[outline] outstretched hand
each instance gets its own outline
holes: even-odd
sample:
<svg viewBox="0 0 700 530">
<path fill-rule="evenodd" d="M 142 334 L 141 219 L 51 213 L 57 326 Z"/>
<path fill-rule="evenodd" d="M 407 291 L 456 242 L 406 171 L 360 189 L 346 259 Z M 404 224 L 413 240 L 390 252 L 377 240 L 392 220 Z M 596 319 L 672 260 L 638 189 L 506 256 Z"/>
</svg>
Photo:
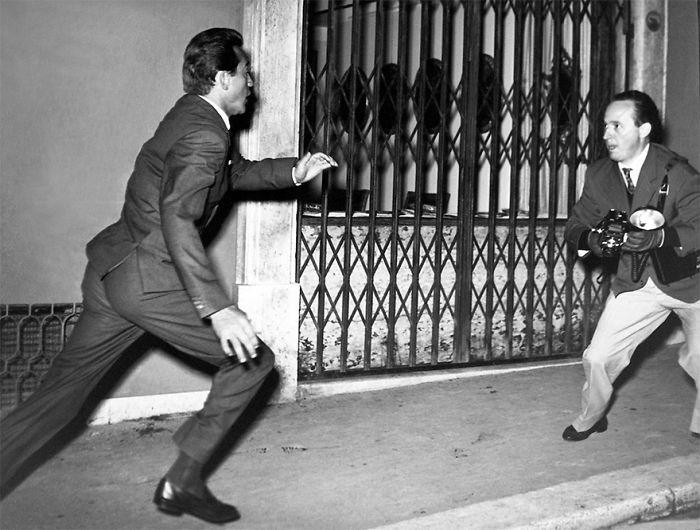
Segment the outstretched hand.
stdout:
<svg viewBox="0 0 700 530">
<path fill-rule="evenodd" d="M 259 346 L 259 340 L 253 327 L 246 314 L 234 306 L 229 306 L 209 316 L 213 328 L 220 341 L 221 346 L 225 354 L 228 356 L 237 358 L 239 362 L 244 363 L 248 360 L 257 356 L 256 348 Z"/>
<path fill-rule="evenodd" d="M 307 182 L 311 180 L 320 174 L 325 170 L 331 167 L 337 167 L 337 162 L 331 157 L 324 153 L 318 152 L 313 154 L 307 153 L 303 158 L 299 159 L 294 167 L 294 180 L 299 184 Z"/>
</svg>

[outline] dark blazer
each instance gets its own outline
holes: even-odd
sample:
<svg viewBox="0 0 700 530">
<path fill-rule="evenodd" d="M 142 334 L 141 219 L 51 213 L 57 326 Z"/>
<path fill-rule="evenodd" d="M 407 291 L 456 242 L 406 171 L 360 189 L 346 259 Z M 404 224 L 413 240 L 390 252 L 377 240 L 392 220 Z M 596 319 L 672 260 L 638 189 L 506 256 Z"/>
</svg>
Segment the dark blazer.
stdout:
<svg viewBox="0 0 700 530">
<path fill-rule="evenodd" d="M 219 283 L 202 242 L 201 234 L 225 195 L 231 190 L 258 190 L 293 187 L 292 170 L 296 158 L 267 159 L 254 162 L 246 160 L 237 152 L 229 153 L 230 136 L 222 118 L 208 102 L 195 95 L 184 95 L 165 116 L 151 139 L 145 143 L 137 157 L 133 172 L 128 181 L 123 209 L 119 220 L 99 233 L 87 246 L 88 263 L 103 277 L 123 262 L 132 252 L 136 252 L 141 283 L 145 293 L 185 289 L 202 319 L 232 303 Z"/>
<path fill-rule="evenodd" d="M 678 255 L 684 255 L 690 252 L 700 250 L 700 174 L 682 157 L 660 145 L 651 143 L 647 157 L 641 169 L 633 200 L 630 205 L 617 163 L 607 158 L 595 162 L 587 171 L 582 196 L 576 204 L 566 226 L 565 239 L 577 248 L 583 233 L 593 227 L 612 209 L 624 210 L 629 214 L 640 207 L 657 205 L 659 192 L 669 162 L 674 161 L 669 173 L 669 191 L 663 212 L 667 226 L 675 228 L 681 245 L 675 249 Z M 631 273 L 632 267 L 632 253 L 622 252 L 618 264 L 617 273 L 611 282 L 614 294 L 639 289 L 651 275 L 659 288 L 667 294 L 682 301 L 693 302 L 700 299 L 700 274 L 664 285 L 657 281 L 650 259 L 640 280 L 634 283 Z"/>
</svg>

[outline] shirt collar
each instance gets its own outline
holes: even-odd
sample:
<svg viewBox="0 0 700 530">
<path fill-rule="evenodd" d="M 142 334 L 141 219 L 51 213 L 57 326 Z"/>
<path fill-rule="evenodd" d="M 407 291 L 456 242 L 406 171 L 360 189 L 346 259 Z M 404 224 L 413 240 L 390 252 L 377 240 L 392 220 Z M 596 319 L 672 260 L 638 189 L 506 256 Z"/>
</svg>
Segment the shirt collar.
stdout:
<svg viewBox="0 0 700 530">
<path fill-rule="evenodd" d="M 201 98 L 213 106 L 213 107 L 222 118 L 228 131 L 230 129 L 230 121 L 228 116 L 222 108 L 216 103 L 208 97 L 203 95 L 199 95 L 200 99 Z"/>
<path fill-rule="evenodd" d="M 650 144 L 647 144 L 643 150 L 637 155 L 630 160 L 625 163 L 618 162 L 618 166 L 622 174 L 622 168 L 630 168 L 631 172 L 630 177 L 635 184 L 638 180 L 641 169 L 644 163 L 648 153 Z"/>
</svg>

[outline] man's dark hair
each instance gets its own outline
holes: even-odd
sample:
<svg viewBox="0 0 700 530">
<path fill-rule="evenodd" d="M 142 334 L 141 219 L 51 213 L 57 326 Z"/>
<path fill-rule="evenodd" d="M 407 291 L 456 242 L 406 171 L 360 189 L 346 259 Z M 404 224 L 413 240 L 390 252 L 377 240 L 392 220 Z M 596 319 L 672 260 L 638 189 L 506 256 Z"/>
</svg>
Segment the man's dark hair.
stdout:
<svg viewBox="0 0 700 530">
<path fill-rule="evenodd" d="M 240 33 L 234 29 L 224 28 L 212 28 L 201 32 L 192 38 L 185 50 L 182 74 L 184 92 L 189 94 L 206 95 L 214 85 L 215 77 L 218 71 L 235 72 L 241 59 L 235 48 L 243 46 L 243 39 Z"/>
<path fill-rule="evenodd" d="M 663 127 L 661 121 L 660 114 L 656 105 L 651 97 L 645 93 L 637 90 L 629 90 L 617 94 L 613 97 L 613 101 L 630 101 L 634 104 L 635 116 L 635 125 L 639 126 L 644 123 L 650 123 L 651 129 L 649 140 L 655 143 L 663 143 Z"/>
</svg>

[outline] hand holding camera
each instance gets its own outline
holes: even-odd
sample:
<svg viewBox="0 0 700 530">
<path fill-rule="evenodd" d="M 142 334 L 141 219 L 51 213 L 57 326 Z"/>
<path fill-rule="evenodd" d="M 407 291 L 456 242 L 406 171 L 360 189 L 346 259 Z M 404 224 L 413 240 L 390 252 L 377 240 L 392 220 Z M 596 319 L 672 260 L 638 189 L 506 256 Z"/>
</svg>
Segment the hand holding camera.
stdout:
<svg viewBox="0 0 700 530">
<path fill-rule="evenodd" d="M 652 230 L 636 230 L 628 232 L 624 242 L 621 247 L 621 250 L 631 252 L 644 252 L 661 247 L 663 240 L 663 228 L 659 228 Z"/>
<path fill-rule="evenodd" d="M 627 233 L 630 231 L 630 226 L 626 212 L 618 210 L 611 209 L 605 217 L 599 221 L 597 225 L 591 230 L 588 236 L 588 243 L 590 248 L 593 253 L 600 257 L 613 257 L 618 254 L 622 246 Z"/>
<path fill-rule="evenodd" d="M 588 247 L 592 253 L 598 257 L 604 257 L 605 252 L 601 245 L 601 241 L 602 233 L 596 230 L 592 230 L 588 232 L 587 241 Z"/>
<path fill-rule="evenodd" d="M 664 240 L 664 234 L 663 230 L 664 218 L 660 211 L 649 207 L 637 209 L 628 219 L 626 212 L 612 209 L 608 213 L 591 231 L 588 236 L 589 247 L 594 254 L 601 257 L 614 257 L 621 251 L 640 253 L 645 252 L 661 247 Z"/>
</svg>

